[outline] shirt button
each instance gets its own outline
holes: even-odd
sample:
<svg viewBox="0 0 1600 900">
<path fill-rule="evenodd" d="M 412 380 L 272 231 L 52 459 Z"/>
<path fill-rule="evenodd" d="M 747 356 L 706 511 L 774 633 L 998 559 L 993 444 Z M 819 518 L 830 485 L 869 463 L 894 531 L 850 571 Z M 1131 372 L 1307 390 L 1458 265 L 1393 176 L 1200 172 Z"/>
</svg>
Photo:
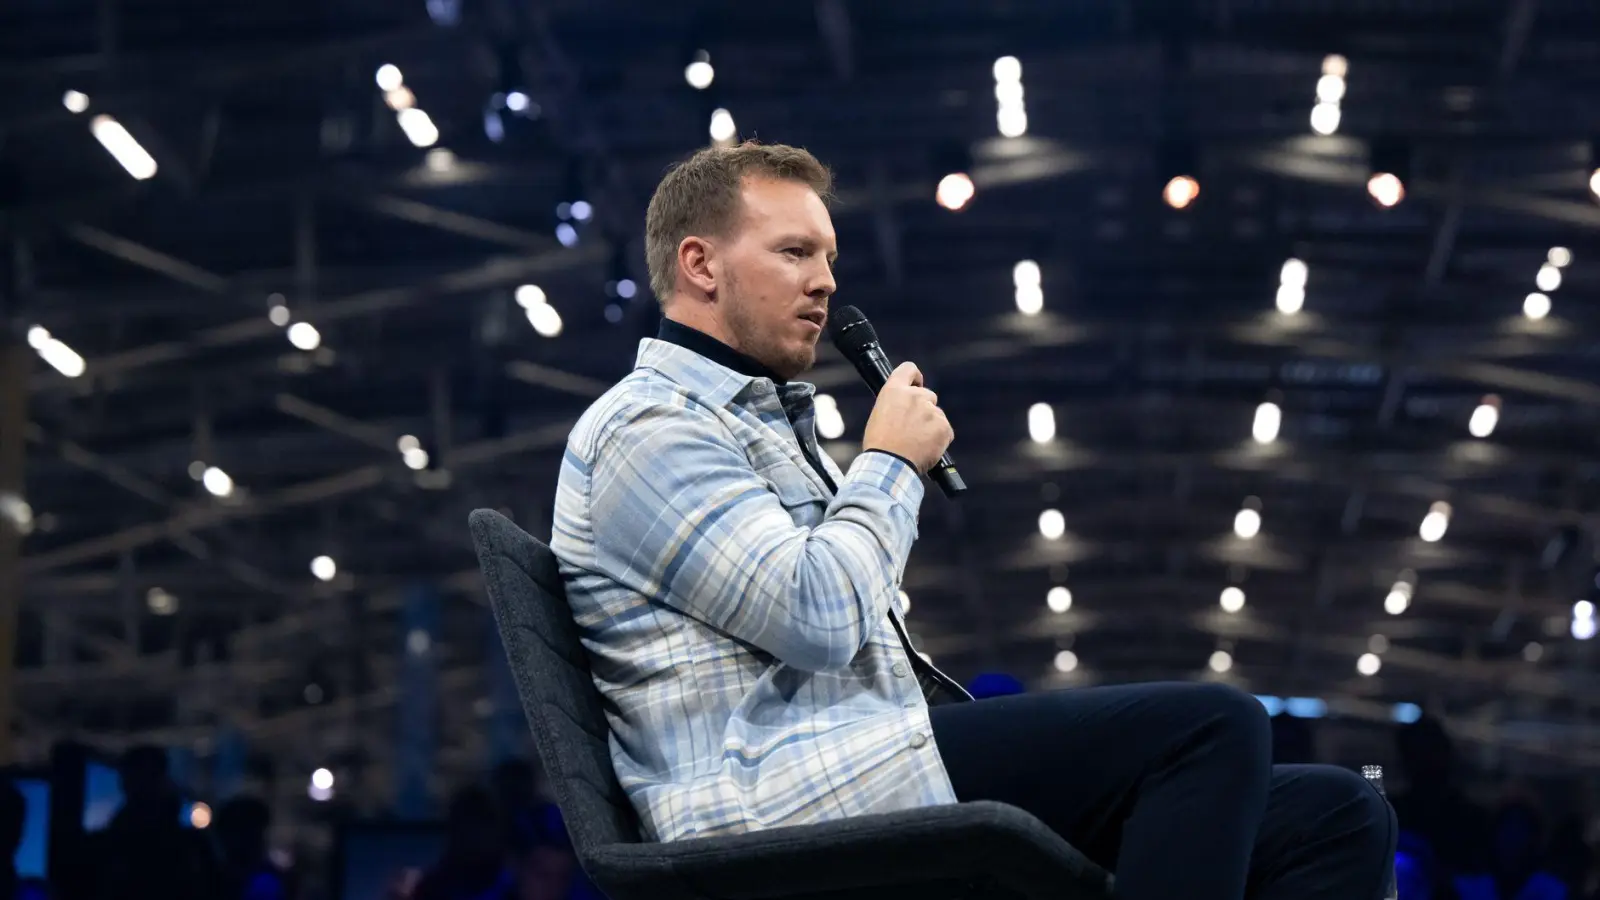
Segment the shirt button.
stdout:
<svg viewBox="0 0 1600 900">
<path fill-rule="evenodd" d="M 920 749 L 926 745 L 928 740 L 926 735 L 919 732 L 911 736 L 910 745 L 913 749 Z"/>
<path fill-rule="evenodd" d="M 898 678 L 905 678 L 908 674 L 908 667 L 903 663 L 897 662 L 893 665 L 891 670 L 894 676 Z"/>
</svg>

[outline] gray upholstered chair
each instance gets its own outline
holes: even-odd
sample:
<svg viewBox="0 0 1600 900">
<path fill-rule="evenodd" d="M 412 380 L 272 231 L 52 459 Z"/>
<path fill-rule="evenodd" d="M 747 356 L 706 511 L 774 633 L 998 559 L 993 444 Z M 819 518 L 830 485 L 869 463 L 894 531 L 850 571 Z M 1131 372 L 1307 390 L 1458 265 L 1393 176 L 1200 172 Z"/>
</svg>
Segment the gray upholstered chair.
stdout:
<svg viewBox="0 0 1600 900">
<path fill-rule="evenodd" d="M 1087 900 L 1107 897 L 1110 877 L 1032 816 L 1015 807 L 991 802 L 964 803 L 730 836 L 660 843 L 643 841 L 632 807 L 616 780 L 610 757 L 608 725 L 550 548 L 495 512 L 477 509 L 469 520 L 486 587 L 541 761 L 548 771 L 579 862 L 595 884 L 613 900 L 753 900 L 760 898 L 806 898 L 810 900 L 1022 900 Z"/>
</svg>

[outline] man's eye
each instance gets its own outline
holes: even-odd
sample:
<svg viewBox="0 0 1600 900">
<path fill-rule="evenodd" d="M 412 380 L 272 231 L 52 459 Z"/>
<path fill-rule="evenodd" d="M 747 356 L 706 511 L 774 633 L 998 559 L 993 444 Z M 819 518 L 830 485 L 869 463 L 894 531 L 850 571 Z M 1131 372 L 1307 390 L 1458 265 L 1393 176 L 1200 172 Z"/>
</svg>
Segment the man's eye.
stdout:
<svg viewBox="0 0 1600 900">
<path fill-rule="evenodd" d="M 794 247 L 784 249 L 785 253 L 796 256 L 801 256 L 805 255 L 804 248 Z"/>
</svg>

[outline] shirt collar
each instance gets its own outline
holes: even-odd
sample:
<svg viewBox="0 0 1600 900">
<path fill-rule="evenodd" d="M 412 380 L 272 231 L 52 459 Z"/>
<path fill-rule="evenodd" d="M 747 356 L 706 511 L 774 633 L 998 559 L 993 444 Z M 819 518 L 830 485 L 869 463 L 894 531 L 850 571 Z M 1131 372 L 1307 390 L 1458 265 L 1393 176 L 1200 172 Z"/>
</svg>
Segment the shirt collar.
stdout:
<svg viewBox="0 0 1600 900">
<path fill-rule="evenodd" d="M 782 385 L 786 381 L 767 366 L 703 332 L 668 318 L 663 318 L 656 338 L 686 348 L 734 372 L 754 378 L 767 378 L 777 385 Z"/>
<path fill-rule="evenodd" d="M 815 392 L 815 386 L 809 382 L 781 380 L 766 367 L 708 335 L 671 320 L 664 319 L 657 338 L 644 338 L 640 341 L 635 367 L 650 369 L 688 388 L 713 405 L 724 406 L 764 381 L 785 411 L 799 413 L 805 409 Z"/>
</svg>

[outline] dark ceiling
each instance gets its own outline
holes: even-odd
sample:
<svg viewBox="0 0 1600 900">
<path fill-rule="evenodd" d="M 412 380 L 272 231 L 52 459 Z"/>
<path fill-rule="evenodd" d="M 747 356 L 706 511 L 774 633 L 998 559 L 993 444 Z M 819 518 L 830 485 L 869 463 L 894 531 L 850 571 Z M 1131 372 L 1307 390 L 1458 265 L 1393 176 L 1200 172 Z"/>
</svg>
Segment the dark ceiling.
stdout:
<svg viewBox="0 0 1600 900">
<path fill-rule="evenodd" d="M 648 291 L 615 299 L 607 283 L 645 280 L 640 243 L 644 205 L 665 165 L 707 143 L 711 110 L 729 109 L 742 136 L 807 145 L 838 171 L 839 301 L 867 311 L 892 353 L 929 371 L 958 433 L 953 449 L 972 490 L 956 504 L 930 490 L 907 583 L 921 645 L 956 676 L 1003 668 L 1040 685 L 1158 678 L 1223 677 L 1260 694 L 1320 697 L 1345 715 L 1385 720 L 1396 703 L 1422 703 L 1473 739 L 1578 764 L 1599 759 L 1591 645 L 1568 634 L 1572 607 L 1593 580 L 1600 441 L 1600 209 L 1588 189 L 1600 119 L 1600 7 L 1586 0 L 1253 0 L 846 3 L 471 2 L 388 2 L 181 3 L 168 0 L 24 0 L 0 10 L 0 216 L 7 320 L 21 333 L 39 324 L 87 360 L 81 378 L 35 364 L 29 384 L 27 490 L 35 527 L 25 539 L 17 685 L 24 755 L 65 734 L 203 743 L 221 720 L 287 759 L 343 750 L 388 765 L 406 590 L 425 580 L 445 591 L 439 638 L 445 765 L 479 753 L 485 659 L 493 656 L 464 520 L 474 506 L 503 507 L 544 535 L 560 450 L 575 416 L 623 372 L 658 319 Z M 839 402 L 847 430 L 829 449 L 846 462 L 871 400 L 830 348 L 814 376 Z M 374 79 L 389 62 L 440 131 L 432 151 L 411 144 Z M 998 135 L 992 64 L 1004 53 L 1021 60 L 1028 128 L 1021 138 Z M 121 121 L 160 164 L 155 178 L 133 180 L 89 133 L 101 113 Z M 1327 53 L 1349 60 L 1337 134 L 1314 135 L 1309 118 Z M 1365 191 L 1373 148 L 1393 146 L 1407 165 L 1405 202 L 1381 209 Z M 513 298 L 524 283 L 539 284 L 564 322 L 558 338 L 536 335 Z M 1521 313 L 1553 246 L 1572 253 L 1545 319 Z M 964 154 L 978 194 L 958 213 L 935 205 L 934 184 Z M 1188 154 L 1202 194 L 1181 212 L 1160 200 L 1175 154 Z M 1284 260 L 1309 266 L 1303 311 L 1287 316 L 1273 307 Z M 1021 258 L 1040 264 L 1044 312 L 1018 313 L 1011 272 Z M 595 210 L 571 248 L 556 240 L 557 204 L 583 199 Z M 316 350 L 297 350 L 268 313 L 277 302 L 321 334 Z M 1282 432 L 1266 446 L 1250 439 L 1257 404 L 1280 403 Z M 234 495 L 214 498 L 188 472 L 197 459 L 232 476 Z M 1472 438 L 1468 418 L 1490 392 L 1503 413 L 1492 436 Z M 1050 403 L 1058 434 L 1044 445 L 1028 439 L 1028 408 Z M 1418 525 L 1438 500 L 1454 510 L 1442 542 L 1422 541 Z M 717 77 L 699 92 L 682 75 L 695 49 L 708 50 Z M 1263 526 L 1251 541 L 1231 531 L 1245 498 L 1258 498 Z M 1410 608 L 1390 616 L 1384 597 L 1407 569 L 1416 577 Z M 411 433 L 431 456 L 427 471 L 407 468 L 395 441 Z M 1356 670 L 1377 634 L 1388 639 L 1375 677 Z M 1040 536 L 1039 514 L 1054 507 L 1065 517 L 1060 539 Z M 337 559 L 338 576 L 318 582 L 308 565 L 320 553 Z M 1219 608 L 1227 585 L 1246 591 L 1243 612 Z M 1053 585 L 1071 588 L 1069 612 L 1046 608 Z M 1206 668 L 1219 648 L 1234 662 L 1224 675 Z M 1064 648 L 1079 662 L 1069 675 L 1052 670 Z M 63 107 L 67 90 L 88 96 L 82 114 Z M 321 703 L 303 702 L 307 682 L 327 684 Z"/>
</svg>

